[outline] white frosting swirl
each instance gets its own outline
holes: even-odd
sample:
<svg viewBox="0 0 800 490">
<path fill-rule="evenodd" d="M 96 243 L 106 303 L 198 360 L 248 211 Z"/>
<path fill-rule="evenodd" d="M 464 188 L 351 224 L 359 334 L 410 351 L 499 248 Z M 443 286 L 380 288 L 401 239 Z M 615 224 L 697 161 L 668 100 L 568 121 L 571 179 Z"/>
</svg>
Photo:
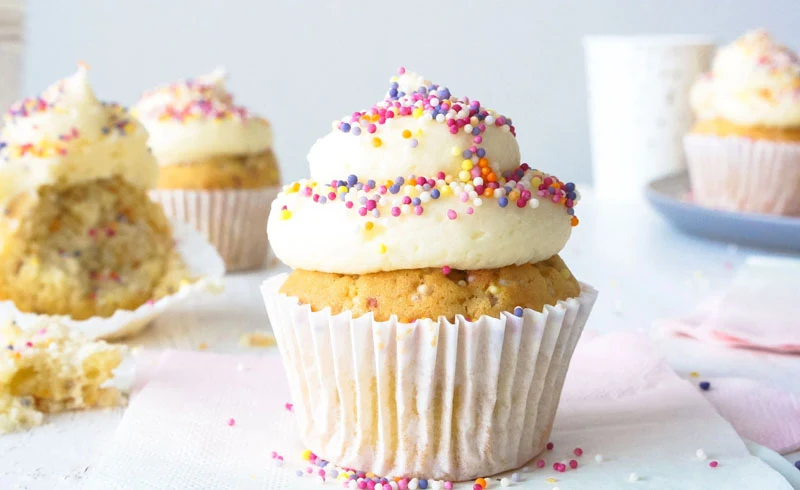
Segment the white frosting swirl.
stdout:
<svg viewBox="0 0 800 490">
<path fill-rule="evenodd" d="M 746 34 L 731 44 L 718 50 L 710 73 L 703 76 L 693 86 L 690 99 L 693 109 L 699 119 L 720 118 L 743 126 L 800 127 L 800 58 L 785 46 L 776 43 L 765 30 L 756 30 Z"/>
<path fill-rule="evenodd" d="M 334 123 L 334 130 L 315 144 L 309 155 L 312 178 L 287 185 L 273 203 L 268 223 L 271 246 L 279 258 L 293 268 L 351 274 L 447 266 L 467 270 L 494 268 L 544 260 L 556 255 L 564 246 L 577 219 L 570 215 L 578 196 L 574 186 L 520 164 L 519 150 L 511 120 L 481 106 L 478 102 L 452 96 L 446 88 L 432 84 L 417 74 L 405 73 L 393 80 L 387 97 L 367 111 L 361 111 Z"/>
<path fill-rule="evenodd" d="M 13 105 L 5 116 L 5 125 L 0 136 L 0 205 L 19 193 L 34 192 L 41 186 L 59 183 L 67 184 L 116 176 L 120 176 L 136 186 L 147 188 L 154 186 L 158 175 L 158 166 L 146 146 L 147 133 L 144 128 L 119 105 L 100 103 L 88 83 L 86 70 L 82 65 L 76 74 L 60 81 L 49 88 L 39 97 L 25 99 Z"/>
<path fill-rule="evenodd" d="M 225 72 L 218 69 L 208 75 L 158 88 L 144 94 L 133 109 L 134 114 L 145 126 L 150 134 L 149 144 L 160 165 L 171 165 L 221 155 L 235 155 L 260 153 L 270 148 L 272 143 L 272 129 L 267 120 L 251 114 L 244 108 L 234 104 L 232 95 L 225 89 Z"/>
</svg>

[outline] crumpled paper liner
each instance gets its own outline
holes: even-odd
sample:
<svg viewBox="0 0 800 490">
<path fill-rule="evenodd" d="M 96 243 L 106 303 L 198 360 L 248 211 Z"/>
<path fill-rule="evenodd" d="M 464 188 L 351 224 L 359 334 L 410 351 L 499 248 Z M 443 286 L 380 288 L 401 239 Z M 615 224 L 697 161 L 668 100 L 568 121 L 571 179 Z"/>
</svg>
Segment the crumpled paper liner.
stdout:
<svg viewBox="0 0 800 490">
<path fill-rule="evenodd" d="M 597 296 L 595 289 L 583 284 L 581 295 L 545 308 L 542 313 L 527 308 L 521 318 L 505 312 L 500 319 L 484 316 L 472 322 L 459 316 L 453 324 L 444 319 L 404 324 L 395 320 L 375 322 L 370 313 L 354 319 L 349 312 L 331 316 L 329 309 L 317 312 L 278 292 L 287 274 L 268 279 L 262 287 L 269 317 L 286 367 L 300 433 L 305 444 L 319 456 L 343 466 L 391 476 L 424 476 L 438 479 L 465 480 L 521 466 L 542 451 L 548 441 L 570 358 Z"/>
<path fill-rule="evenodd" d="M 689 134 L 684 137 L 684 142 L 691 183 L 693 201 L 704 206 L 726 210 L 794 216 L 800 216 L 800 143 L 786 143 L 730 137 L 725 138 L 707 135 Z"/>
<path fill-rule="evenodd" d="M 259 189 L 230 189 L 208 190 L 158 189 L 149 191 L 152 200 L 161 204 L 166 215 L 172 219 L 189 223 L 206 236 L 217 249 L 224 260 L 228 272 L 249 270 L 261 267 L 266 262 L 268 250 L 268 239 L 266 233 L 266 225 L 271 203 L 280 191 L 280 185 Z"/>
<path fill-rule="evenodd" d="M 118 310 L 110 317 L 95 316 L 84 320 L 75 320 L 68 316 L 44 315 L 19 311 L 11 300 L 0 302 L 0 318 L 9 321 L 13 320 L 22 328 L 34 327 L 45 319 L 59 322 L 93 339 L 116 339 L 132 335 L 142 330 L 157 316 L 168 308 L 192 295 L 204 292 L 218 292 L 222 286 L 222 278 L 225 272 L 224 262 L 212 245 L 189 225 L 172 221 L 173 234 L 178 252 L 186 265 L 191 277 L 196 278 L 194 282 L 184 285 L 175 293 L 155 301 L 146 303 L 134 310 Z"/>
</svg>

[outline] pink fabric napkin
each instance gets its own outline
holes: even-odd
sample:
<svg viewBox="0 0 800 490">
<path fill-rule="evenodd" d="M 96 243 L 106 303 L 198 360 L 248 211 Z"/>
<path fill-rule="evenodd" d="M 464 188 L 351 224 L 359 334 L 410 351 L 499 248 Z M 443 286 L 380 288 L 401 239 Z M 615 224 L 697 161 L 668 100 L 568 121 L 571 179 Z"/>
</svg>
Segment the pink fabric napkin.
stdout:
<svg viewBox="0 0 800 490">
<path fill-rule="evenodd" d="M 720 293 L 700 303 L 695 312 L 684 318 L 657 321 L 656 326 L 670 333 L 694 338 L 700 340 L 735 347 L 759 349 L 800 355 L 800 301 L 798 297 L 800 289 L 800 260 L 792 258 L 750 257 L 737 272 L 731 285 Z"/>
<path fill-rule="evenodd" d="M 739 435 L 782 454 L 800 451 L 800 395 L 773 389 L 755 381 L 741 378 L 709 378 L 711 389 L 703 393 L 722 416 L 733 425 Z"/>
<path fill-rule="evenodd" d="M 630 333 L 618 333 L 582 340 L 576 349 L 552 435 L 555 449 L 542 454 L 548 465 L 524 473 L 518 488 L 545 488 L 553 477 L 563 489 L 630 489 L 630 473 L 638 474 L 637 489 L 658 488 L 706 489 L 711 488 L 768 488 L 778 490 L 791 488 L 784 478 L 749 453 L 742 441 L 693 386 L 672 372 L 645 335 Z M 139 357 L 150 364 L 140 374 L 135 393 L 103 462 L 94 470 L 86 488 L 108 490 L 186 490 L 322 489 L 313 477 L 297 477 L 295 471 L 308 465 L 299 456 L 304 448 L 296 435 L 293 414 L 285 408 L 290 396 L 278 356 L 260 358 L 174 351 L 165 353 L 154 363 L 152 357 Z M 577 458 L 580 468 L 559 473 L 552 469 L 553 462 Z M 720 465 L 713 469 L 694 455 L 700 447 Z M 286 459 L 280 468 L 270 456 L 274 450 Z M 584 449 L 584 456 L 574 456 L 576 446 Z M 604 455 L 600 463 L 595 460 L 596 453 Z M 472 488 L 472 482 L 456 488 Z"/>
</svg>

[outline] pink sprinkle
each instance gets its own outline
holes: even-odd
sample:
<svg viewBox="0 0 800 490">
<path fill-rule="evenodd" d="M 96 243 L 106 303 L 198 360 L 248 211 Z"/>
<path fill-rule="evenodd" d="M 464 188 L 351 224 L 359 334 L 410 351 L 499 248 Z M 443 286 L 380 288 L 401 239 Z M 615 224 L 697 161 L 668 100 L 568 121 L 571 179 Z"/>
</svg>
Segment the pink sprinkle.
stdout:
<svg viewBox="0 0 800 490">
<path fill-rule="evenodd" d="M 415 206 L 414 211 L 416 215 L 420 215 L 423 214 L 423 207 L 421 206 Z"/>
<path fill-rule="evenodd" d="M 360 216 L 366 216 L 367 212 L 367 208 L 366 208 L 362 206 L 362 207 L 359 208 L 358 212 Z"/>
<path fill-rule="evenodd" d="M 548 442 L 546 446 L 546 449 L 549 450 L 553 450 L 554 448 L 554 444 L 552 442 Z"/>
<path fill-rule="evenodd" d="M 719 464 L 718 461 L 711 461 L 709 464 L 709 465 L 711 468 L 715 468 L 718 467 Z"/>
<path fill-rule="evenodd" d="M 272 451 L 271 453 L 271 457 L 274 459 L 277 458 L 278 455 L 276 451 Z"/>
<path fill-rule="evenodd" d="M 355 204 L 351 201 L 347 201 L 345 204 L 345 205 L 347 209 L 351 209 L 354 205 Z"/>
<path fill-rule="evenodd" d="M 459 200 L 462 202 L 467 202 L 469 199 L 469 194 L 466 192 L 462 192 L 459 196 Z"/>
<path fill-rule="evenodd" d="M 554 203 L 558 203 L 560 201 L 561 197 L 562 196 L 557 195 L 553 195 L 552 200 Z"/>
<path fill-rule="evenodd" d="M 311 474 L 313 473 L 313 469 L 309 466 L 308 468 L 307 466 L 306 473 Z"/>
<path fill-rule="evenodd" d="M 367 131 L 370 133 L 375 133 L 377 128 L 376 129 L 376 125 L 371 123 L 367 127 Z"/>
<path fill-rule="evenodd" d="M 406 71 L 405 67 L 400 67 L 398 70 L 398 74 L 402 75 L 402 73 L 403 75 Z"/>
<path fill-rule="evenodd" d="M 453 483 L 449 481 L 446 481 L 444 484 L 444 489 L 447 490 L 452 490 L 453 488 Z"/>
<path fill-rule="evenodd" d="M 286 403 L 285 405 L 285 409 L 290 412 L 293 412 L 293 404 L 291 403 Z"/>
<path fill-rule="evenodd" d="M 458 132 L 459 131 L 457 126 L 454 125 L 449 127 L 449 132 L 452 134 L 457 134 Z"/>
<path fill-rule="evenodd" d="M 395 206 L 396 207 L 392 207 L 391 212 L 392 216 L 396 217 L 400 215 L 401 214 L 401 210 L 400 208 Z"/>
<path fill-rule="evenodd" d="M 449 275 L 451 271 L 451 267 L 446 265 L 442 267 L 442 273 L 445 275 Z"/>
<path fill-rule="evenodd" d="M 553 464 L 553 469 L 556 471 L 561 472 L 565 472 L 566 470 L 566 465 L 562 464 L 564 463 L 557 462 Z"/>
<path fill-rule="evenodd" d="M 569 467 L 573 469 L 576 469 L 578 466 L 578 462 L 575 460 L 573 459 L 569 461 Z"/>
<path fill-rule="evenodd" d="M 444 172 L 440 171 L 439 171 L 436 176 L 438 180 L 443 180 L 446 178 L 446 174 Z"/>
<path fill-rule="evenodd" d="M 233 426 L 237 423 L 236 422 L 234 418 L 229 418 L 226 425 Z"/>
<path fill-rule="evenodd" d="M 324 469 L 320 469 L 318 472 L 318 475 L 323 477 L 327 474 L 326 473 Z"/>
<path fill-rule="evenodd" d="M 482 136 L 478 135 L 473 138 L 474 143 L 479 144 L 483 143 L 482 142 Z"/>
<path fill-rule="evenodd" d="M 455 210 L 451 209 L 449 211 L 448 209 L 447 215 L 450 220 L 454 220 L 457 218 L 457 214 Z"/>
<path fill-rule="evenodd" d="M 544 468 L 546 464 L 546 461 L 543 459 L 539 459 L 536 464 L 537 466 L 537 468 Z"/>
<path fill-rule="evenodd" d="M 483 488 L 479 483 L 478 485 L 477 483 L 473 485 L 473 490 L 483 490 Z"/>
<path fill-rule="evenodd" d="M 398 486 L 399 490 L 407 490 L 408 488 L 408 484 L 409 480 L 408 478 L 404 478 L 399 481 L 398 482 Z"/>
<path fill-rule="evenodd" d="M 472 207 L 468 207 L 466 211 L 466 212 L 468 215 L 472 215 L 474 213 L 474 209 Z"/>
<path fill-rule="evenodd" d="M 361 490 L 365 490 L 367 487 L 367 485 L 366 481 L 362 480 L 363 481 L 358 482 L 358 488 Z M 407 486 L 405 489 L 401 489 L 403 490 L 407 490 Z M 344 483 L 348 483 L 346 480 Z"/>
<path fill-rule="evenodd" d="M 578 447 L 579 448 L 575 448 L 573 452 L 575 455 L 579 457 L 582 456 L 583 452 L 582 448 Z"/>
</svg>

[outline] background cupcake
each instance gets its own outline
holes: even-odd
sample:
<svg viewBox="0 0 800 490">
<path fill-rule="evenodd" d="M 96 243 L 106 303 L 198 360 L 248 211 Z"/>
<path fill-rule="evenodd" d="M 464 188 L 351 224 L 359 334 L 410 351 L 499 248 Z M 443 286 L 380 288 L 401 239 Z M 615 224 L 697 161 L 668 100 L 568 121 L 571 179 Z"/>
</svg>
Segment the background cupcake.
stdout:
<svg viewBox="0 0 800 490">
<path fill-rule="evenodd" d="M 50 315 L 66 315 L 77 321 L 93 317 L 108 317 L 120 310 L 132 310 L 176 292 L 182 284 L 190 282 L 189 272 L 177 250 L 170 225 L 160 207 L 148 198 L 147 189 L 156 183 L 158 168 L 146 145 L 147 132 L 121 106 L 99 102 L 88 83 L 85 69 L 81 68 L 78 73 L 55 84 L 38 97 L 26 99 L 12 106 L 5 118 L 0 157 L 0 300 L 11 300 L 19 311 Z"/>
<path fill-rule="evenodd" d="M 224 85 L 225 73 L 219 69 L 208 75 L 158 88 L 144 94 L 133 110 L 150 134 L 149 145 L 161 167 L 157 189 L 150 194 L 152 198 L 163 205 L 167 215 L 190 223 L 209 237 L 224 259 L 229 272 L 260 267 L 266 261 L 268 244 L 263 228 L 271 201 L 279 190 L 280 177 L 278 165 L 272 149 L 272 128 L 267 120 L 251 114 L 243 107 L 235 105 Z"/>
<path fill-rule="evenodd" d="M 286 366 L 302 438 L 315 455 L 339 465 L 387 476 L 463 480 L 518 467 L 543 450 L 548 440 L 568 363 L 596 295 L 590 287 L 581 287 L 558 255 L 578 221 L 572 209 L 579 197 L 574 186 L 522 164 L 511 120 L 466 98 L 454 97 L 448 89 L 401 70 L 401 76 L 393 79 L 387 96 L 375 106 L 334 123 L 334 130 L 315 144 L 309 155 L 312 178 L 287 185 L 272 206 L 268 226 L 277 256 L 296 270 L 265 282 L 263 290 L 270 319 Z"/>
<path fill-rule="evenodd" d="M 757 30 L 746 34 L 731 44 L 718 50 L 711 71 L 696 82 L 691 92 L 691 101 L 698 120 L 685 142 L 694 200 L 701 204 L 721 209 L 800 216 L 800 58 L 785 46 L 775 42 L 765 30 Z"/>
</svg>

